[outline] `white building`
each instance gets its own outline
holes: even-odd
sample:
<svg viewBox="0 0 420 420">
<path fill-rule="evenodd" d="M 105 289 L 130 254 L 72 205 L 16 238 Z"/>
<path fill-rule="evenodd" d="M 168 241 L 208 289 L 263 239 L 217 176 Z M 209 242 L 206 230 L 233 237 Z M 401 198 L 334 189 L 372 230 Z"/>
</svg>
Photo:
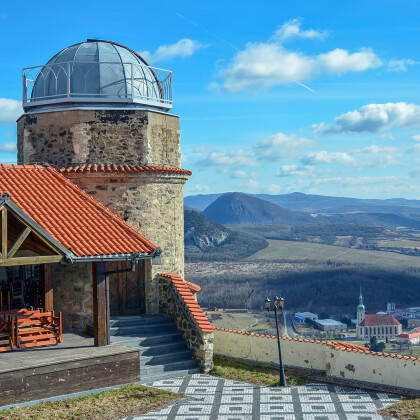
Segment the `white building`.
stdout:
<svg viewBox="0 0 420 420">
<path fill-rule="evenodd" d="M 319 320 L 315 320 L 316 323 L 322 330 L 330 332 L 331 331 L 347 331 L 347 325 L 335 320 L 331 319 L 325 319 Z"/>
<path fill-rule="evenodd" d="M 363 298 L 360 291 L 359 303 L 357 310 L 357 324 L 356 328 L 357 338 L 365 340 L 370 340 L 371 337 L 375 337 L 379 340 L 393 339 L 402 333 L 402 325 L 390 314 L 365 314 L 365 307 L 363 304 Z M 390 305 L 388 304 L 388 310 Z"/>
</svg>

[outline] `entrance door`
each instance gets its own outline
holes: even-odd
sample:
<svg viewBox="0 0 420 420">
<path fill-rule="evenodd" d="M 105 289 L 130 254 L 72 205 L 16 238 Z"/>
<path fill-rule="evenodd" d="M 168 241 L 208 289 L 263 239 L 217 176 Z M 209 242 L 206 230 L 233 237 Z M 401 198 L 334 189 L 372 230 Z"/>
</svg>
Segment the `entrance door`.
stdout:
<svg viewBox="0 0 420 420">
<path fill-rule="evenodd" d="M 145 313 L 145 275 L 144 262 L 140 261 L 136 266 L 135 271 L 131 271 L 131 263 L 126 261 L 119 261 L 115 262 L 107 262 L 105 266 L 107 271 L 128 270 L 128 271 L 109 275 L 109 285 L 110 315 L 129 315 Z"/>
</svg>

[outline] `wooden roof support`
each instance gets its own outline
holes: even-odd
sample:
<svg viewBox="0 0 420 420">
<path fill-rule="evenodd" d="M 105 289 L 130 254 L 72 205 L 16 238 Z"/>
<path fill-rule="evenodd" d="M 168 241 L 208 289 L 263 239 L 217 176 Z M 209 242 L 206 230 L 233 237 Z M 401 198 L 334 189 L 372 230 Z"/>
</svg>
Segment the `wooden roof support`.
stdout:
<svg viewBox="0 0 420 420">
<path fill-rule="evenodd" d="M 13 266 L 37 264 L 43 264 L 56 263 L 62 261 L 64 257 L 63 253 L 53 244 L 45 238 L 33 227 L 11 209 L 8 206 L 4 201 L 1 210 L 1 251 L 0 266 Z M 42 247 L 48 255 L 40 255 L 15 257 L 15 255 L 21 248 L 25 241 L 31 233 L 42 243 Z M 17 238 L 12 236 L 9 242 L 15 239 L 10 249 L 8 249 L 9 230 L 7 224 L 17 219 L 24 228 Z M 7 217 L 9 212 L 11 213 L 11 218 Z M 14 230 L 16 231 L 16 226 L 14 226 Z"/>
</svg>

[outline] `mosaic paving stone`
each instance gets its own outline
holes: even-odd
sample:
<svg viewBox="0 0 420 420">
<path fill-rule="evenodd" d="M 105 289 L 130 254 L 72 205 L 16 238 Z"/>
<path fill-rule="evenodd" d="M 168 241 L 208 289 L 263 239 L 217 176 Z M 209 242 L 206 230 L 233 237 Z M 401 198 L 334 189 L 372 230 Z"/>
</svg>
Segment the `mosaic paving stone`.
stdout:
<svg viewBox="0 0 420 420">
<path fill-rule="evenodd" d="M 401 398 L 392 394 L 368 392 L 358 389 L 322 384 L 314 384 L 285 388 L 261 387 L 207 375 L 196 374 L 170 380 L 157 381 L 148 385 L 152 387 L 177 392 L 183 392 L 187 398 L 162 410 L 155 411 L 136 418 L 132 420 L 383 420 L 386 419 L 377 413 L 378 409 L 389 406 Z"/>
</svg>

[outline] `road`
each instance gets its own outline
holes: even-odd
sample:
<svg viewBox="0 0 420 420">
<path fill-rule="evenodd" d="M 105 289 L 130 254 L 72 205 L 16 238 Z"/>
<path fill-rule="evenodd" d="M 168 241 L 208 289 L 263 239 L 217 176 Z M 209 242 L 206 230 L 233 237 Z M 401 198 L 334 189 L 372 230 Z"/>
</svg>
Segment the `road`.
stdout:
<svg viewBox="0 0 420 420">
<path fill-rule="evenodd" d="M 284 334 L 285 336 L 293 338 L 297 336 L 296 335 L 293 330 L 292 320 L 291 315 L 289 311 L 284 311 L 283 315 L 284 317 Z"/>
</svg>

